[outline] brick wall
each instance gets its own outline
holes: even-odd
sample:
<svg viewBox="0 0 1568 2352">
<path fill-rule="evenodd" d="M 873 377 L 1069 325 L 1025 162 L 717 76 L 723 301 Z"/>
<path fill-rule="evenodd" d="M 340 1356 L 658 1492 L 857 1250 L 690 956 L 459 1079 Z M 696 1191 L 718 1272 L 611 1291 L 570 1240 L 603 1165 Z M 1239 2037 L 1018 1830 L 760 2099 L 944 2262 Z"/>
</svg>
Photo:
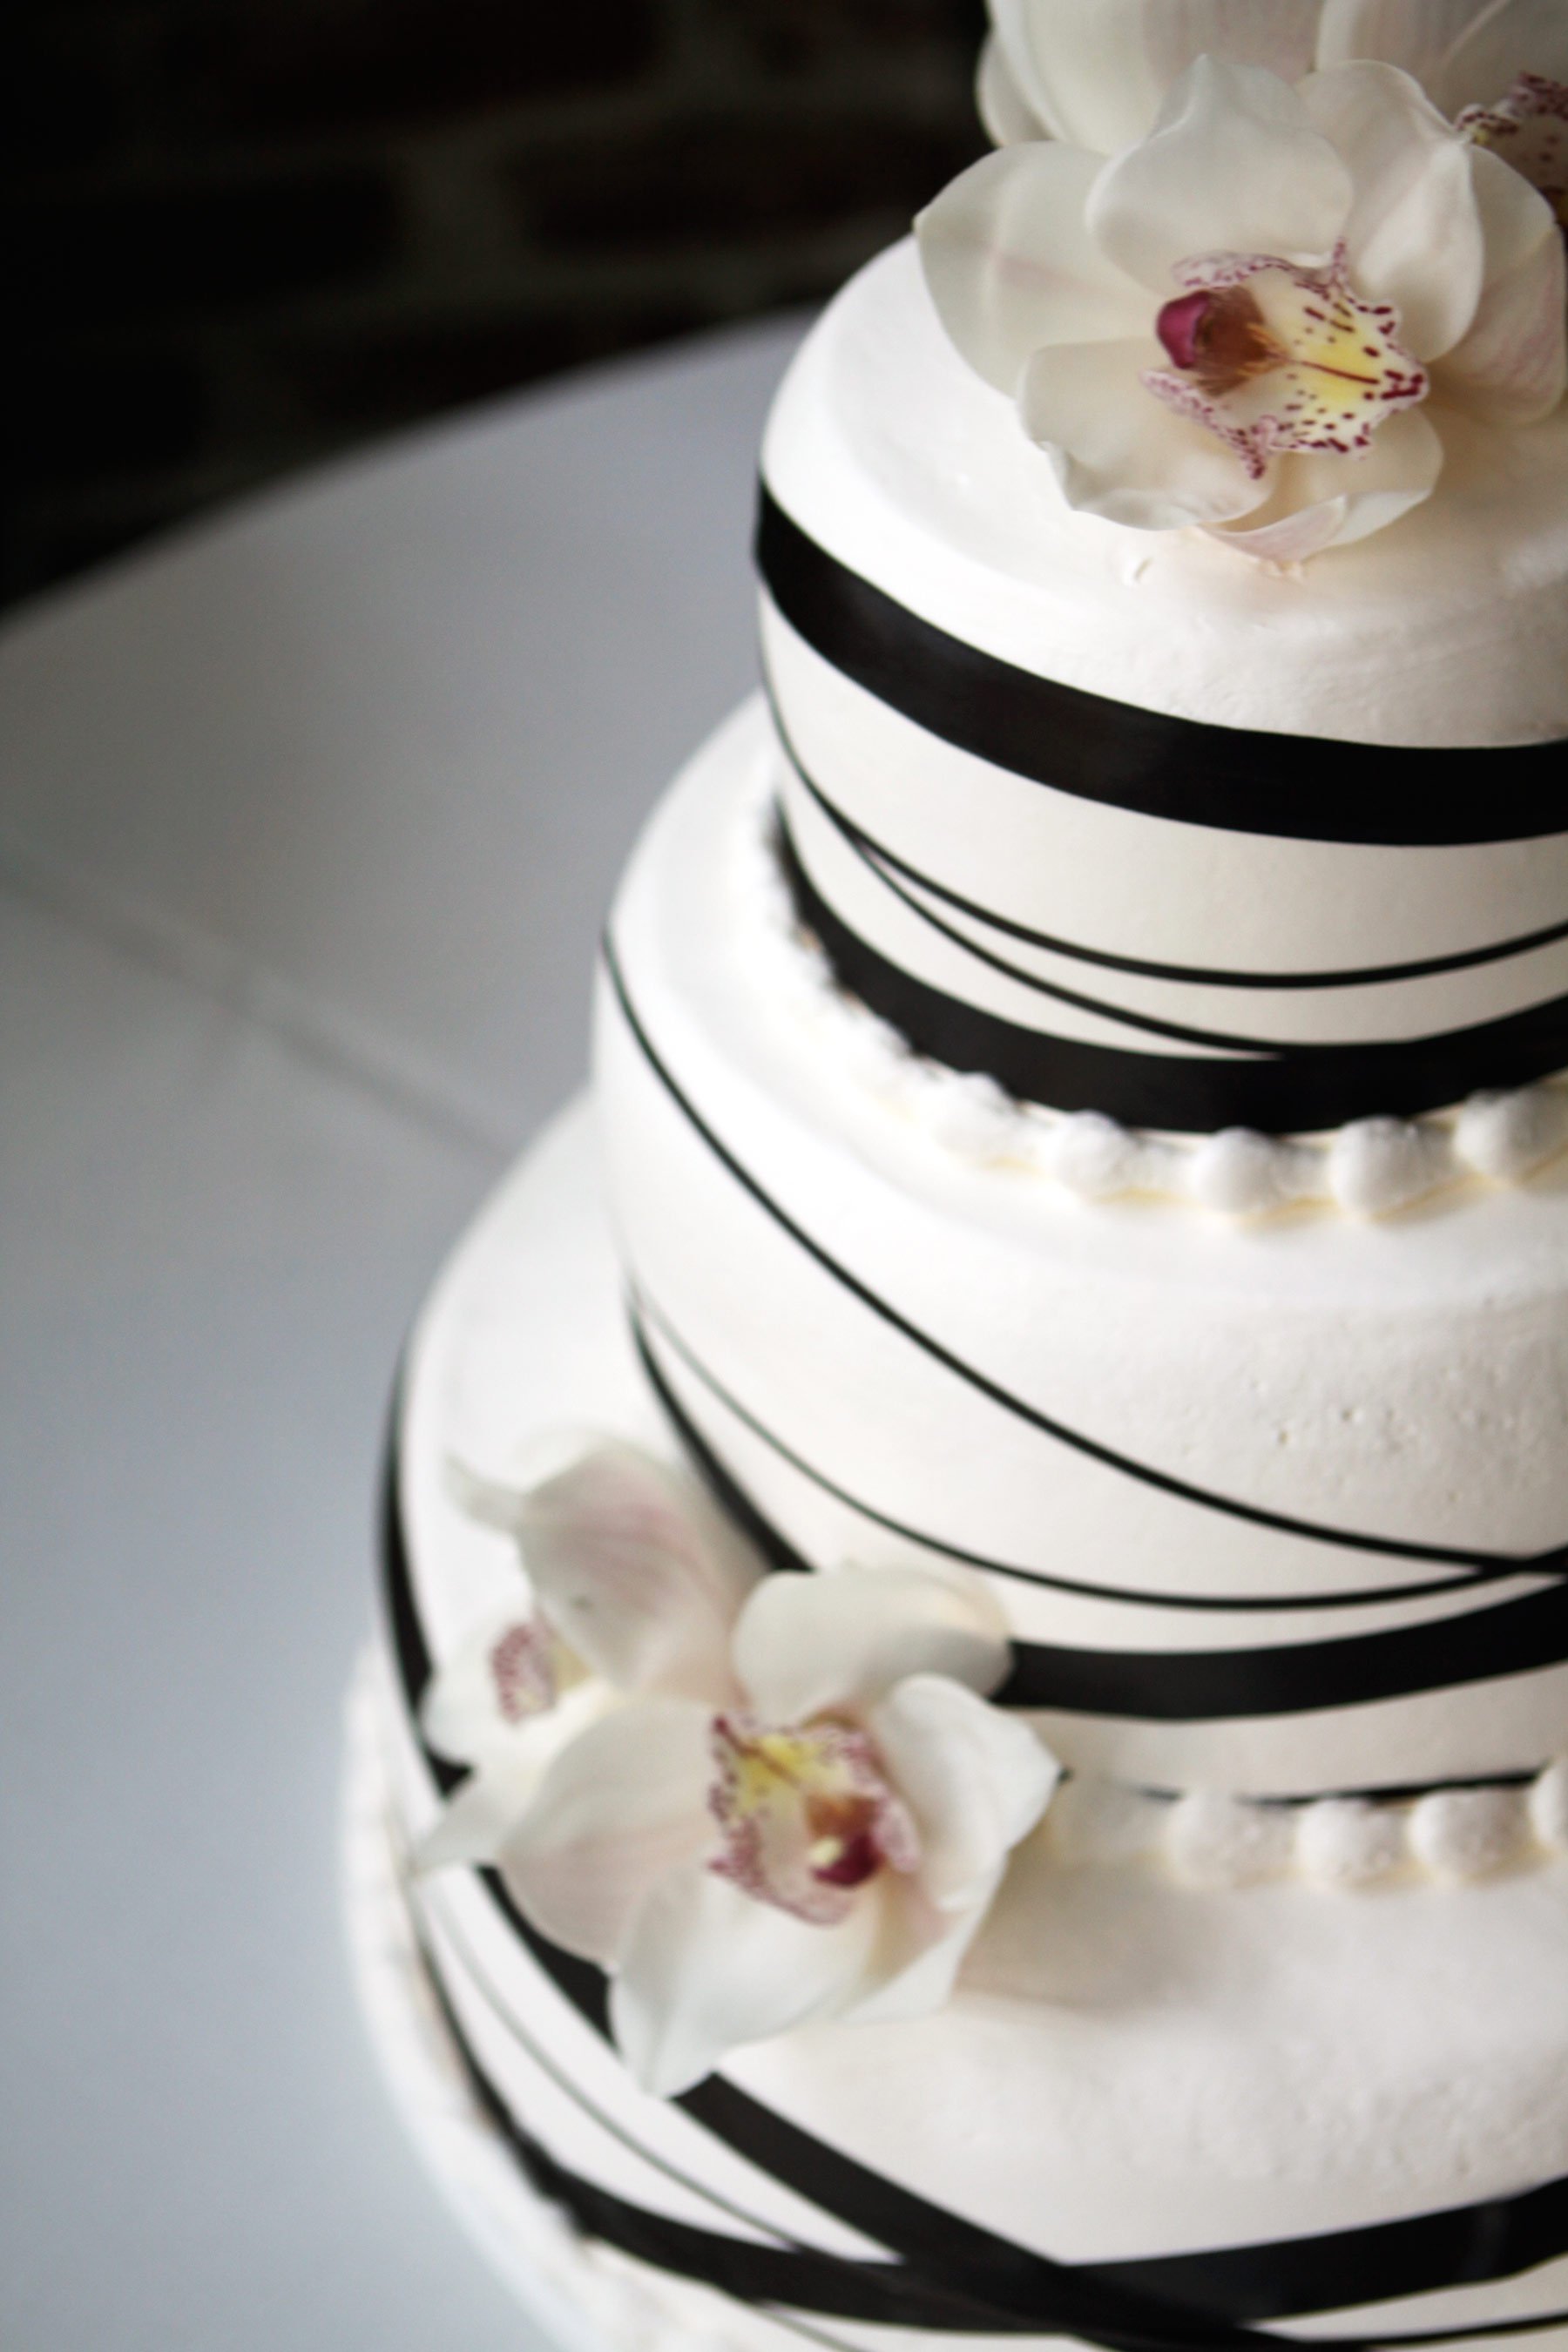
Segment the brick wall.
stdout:
<svg viewBox="0 0 1568 2352">
<path fill-rule="evenodd" d="M 18 408 L 0 479 L 1 594 L 23 593 L 210 501 L 405 422 L 562 368 L 720 320 L 824 295 L 981 147 L 970 90 L 983 0 L 12 0 L 6 139 L 18 247 L 12 323 Z"/>
</svg>

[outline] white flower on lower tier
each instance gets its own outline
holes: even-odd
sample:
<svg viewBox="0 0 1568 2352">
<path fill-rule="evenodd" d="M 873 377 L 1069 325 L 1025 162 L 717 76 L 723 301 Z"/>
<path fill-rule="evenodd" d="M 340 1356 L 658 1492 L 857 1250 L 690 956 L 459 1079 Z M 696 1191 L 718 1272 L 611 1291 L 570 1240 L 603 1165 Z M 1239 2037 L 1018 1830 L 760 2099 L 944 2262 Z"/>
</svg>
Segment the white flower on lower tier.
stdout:
<svg viewBox="0 0 1568 2352">
<path fill-rule="evenodd" d="M 991 0 L 992 33 L 982 57 L 978 93 L 983 120 L 998 143 L 1051 136 L 1107 153 L 1147 134 L 1168 89 L 1201 53 L 1268 68 L 1293 81 L 1312 69 L 1367 58 L 1393 64 L 1414 75 L 1445 115 L 1497 104 L 1524 73 L 1568 83 L 1568 10 L 1560 0 Z"/>
<path fill-rule="evenodd" d="M 498 1840 L 519 1817 L 556 1751 L 621 1697 L 652 1688 L 676 1696 L 708 1694 L 726 1683 L 731 1628 L 762 1566 L 698 1487 L 637 1449 L 616 1441 L 586 1441 L 555 1475 L 516 1487 L 480 1477 L 460 1463 L 448 1464 L 448 1487 L 463 1512 L 515 1542 L 527 1577 L 519 1603 L 500 1609 L 479 1624 L 431 1683 L 419 1710 L 425 1737 L 438 1753 L 473 1769 L 418 1852 L 421 1866 L 492 1857 Z"/>
<path fill-rule="evenodd" d="M 1111 158 L 1052 141 L 1005 147 L 963 173 L 916 222 L 928 285 L 949 335 L 977 372 L 1016 400 L 1026 432 L 1051 453 L 1071 505 L 1143 530 L 1202 526 L 1263 559 L 1292 562 L 1384 527 L 1431 494 L 1444 467 L 1444 424 L 1456 411 L 1496 427 L 1521 428 L 1550 414 L 1566 378 L 1563 246 L 1551 205 L 1521 175 L 1440 116 L 1410 77 L 1387 65 L 1346 65 L 1291 85 L 1268 70 L 1200 58 L 1173 86 L 1149 136 Z"/>
<path fill-rule="evenodd" d="M 524 1494 L 470 1486 L 487 1519 L 517 1537 L 536 1591 L 536 1612 L 483 1631 L 435 1680 L 422 1715 L 432 1745 L 475 1766 L 419 1859 L 494 1861 L 522 1912 L 551 1939 L 611 1971 L 611 2021 L 622 2053 L 645 2086 L 668 2095 L 701 2078 L 727 2051 L 817 2020 L 909 2017 L 940 2007 L 1001 1882 L 1011 1850 L 1041 1818 L 1059 1769 L 1027 1726 L 987 1704 L 1011 1661 L 1001 1619 L 980 1581 L 893 1569 L 737 1578 L 734 1538 L 658 1465 L 621 1447 L 600 1449 L 549 1486 Z"/>
</svg>

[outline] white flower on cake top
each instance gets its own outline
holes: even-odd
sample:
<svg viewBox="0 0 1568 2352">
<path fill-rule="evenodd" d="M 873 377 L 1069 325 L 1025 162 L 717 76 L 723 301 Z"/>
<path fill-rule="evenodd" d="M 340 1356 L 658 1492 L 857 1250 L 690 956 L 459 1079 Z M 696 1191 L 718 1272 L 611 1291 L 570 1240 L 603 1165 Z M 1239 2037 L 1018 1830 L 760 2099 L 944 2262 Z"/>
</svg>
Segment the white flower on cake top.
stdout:
<svg viewBox="0 0 1568 2352">
<path fill-rule="evenodd" d="M 1051 136 L 1107 153 L 1146 134 L 1171 84 L 1202 54 L 1267 68 L 1293 82 L 1311 69 L 1368 58 L 1395 65 L 1415 77 L 1445 115 L 1497 104 L 1522 75 L 1568 83 L 1568 10 L 1560 0 L 989 0 L 993 31 L 983 54 L 977 95 L 986 127 L 999 143 Z"/>
<path fill-rule="evenodd" d="M 948 333 L 975 370 L 1016 400 L 1026 431 L 1051 454 L 1070 504 L 1142 530 L 1205 527 L 1264 559 L 1289 563 L 1383 528 L 1433 493 L 1444 467 L 1444 423 L 1455 411 L 1510 432 L 1544 418 L 1559 403 L 1566 376 L 1563 244 L 1552 205 L 1490 147 L 1446 121 L 1410 77 L 1387 65 L 1352 65 L 1310 76 L 1296 87 L 1266 69 L 1200 58 L 1171 89 L 1150 133 L 1111 157 L 1055 141 L 1007 145 L 963 173 L 916 223 L 927 281 Z"/>
<path fill-rule="evenodd" d="M 670 2095 L 701 2078 L 727 2051 L 820 2019 L 910 2018 L 940 2007 L 1001 1882 L 1010 1852 L 1042 1816 L 1058 1768 L 1026 1726 L 986 1703 L 1011 1664 L 1006 1633 L 980 1582 L 891 1569 L 763 1575 L 715 1511 L 688 1484 L 629 1446 L 605 1444 L 543 1485 L 519 1492 L 463 1476 L 461 1500 L 519 1543 L 532 1590 L 532 1608 L 485 1625 L 433 1682 L 420 1713 L 431 1746 L 475 1768 L 421 1849 L 420 1864 L 491 1860 L 523 1913 L 548 1938 L 611 1971 L 610 2020 L 622 2053 L 647 2088 Z"/>
</svg>

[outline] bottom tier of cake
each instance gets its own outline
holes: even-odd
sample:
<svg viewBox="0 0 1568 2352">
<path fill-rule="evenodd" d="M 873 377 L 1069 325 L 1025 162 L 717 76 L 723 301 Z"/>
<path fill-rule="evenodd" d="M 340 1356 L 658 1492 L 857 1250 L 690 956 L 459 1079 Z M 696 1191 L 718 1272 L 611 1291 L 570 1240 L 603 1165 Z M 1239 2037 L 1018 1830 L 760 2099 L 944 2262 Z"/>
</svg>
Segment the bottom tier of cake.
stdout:
<svg viewBox="0 0 1568 2352">
<path fill-rule="evenodd" d="M 1549 1808 L 1515 1791 L 1452 1816 L 1450 1846 L 1405 1839 L 1374 1885 L 1327 1885 L 1290 1811 L 1068 1782 L 1016 1867 L 946 2011 L 919 2023 L 816 2027 L 734 2053 L 720 2073 L 673 2101 L 650 2098 L 629 2079 L 606 2032 L 603 1975 L 545 1942 L 516 1911 L 498 1874 L 462 1867 L 415 1876 L 403 1864 L 456 1777 L 421 1741 L 416 1710 L 428 1675 L 517 1584 L 516 1551 L 449 1499 L 450 1460 L 505 1479 L 549 1431 L 590 1427 L 675 1453 L 629 1335 L 585 1111 L 556 1125 L 464 1243 L 414 1337 L 403 1382 L 385 1514 L 388 1635 L 372 1732 L 360 1707 L 356 1913 L 380 2036 L 446 2177 L 499 2259 L 540 2287 L 546 2319 L 590 2342 L 712 2336 L 741 2348 L 805 2340 L 858 2352 L 924 2343 L 1237 2347 L 1272 2341 L 1568 2345 L 1567 1872 Z M 1521 1825 L 1512 1843 L 1480 1833 L 1506 1817 Z"/>
</svg>

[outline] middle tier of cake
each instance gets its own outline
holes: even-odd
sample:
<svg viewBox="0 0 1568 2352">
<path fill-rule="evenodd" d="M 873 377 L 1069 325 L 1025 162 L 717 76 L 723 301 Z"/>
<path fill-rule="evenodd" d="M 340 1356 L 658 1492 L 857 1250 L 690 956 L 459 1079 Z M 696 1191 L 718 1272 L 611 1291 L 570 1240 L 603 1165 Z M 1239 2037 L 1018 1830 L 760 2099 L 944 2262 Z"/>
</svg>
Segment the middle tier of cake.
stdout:
<svg viewBox="0 0 1568 2352">
<path fill-rule="evenodd" d="M 779 982 L 779 957 L 810 952 L 769 933 L 759 888 L 782 762 L 764 709 L 751 704 L 700 754 L 650 824 L 611 921 L 600 1016 L 598 1083 L 632 1315 L 648 1369 L 692 1454 L 776 1562 L 825 1568 L 848 1558 L 970 1564 L 990 1574 L 1018 1644 L 1010 1701 L 1029 1710 L 1063 1759 L 1152 1787 L 1287 1795 L 1411 1787 L 1534 1771 L 1558 1750 L 1568 1684 L 1568 1181 L 1560 1163 L 1515 1189 L 1468 1182 L 1421 1211 L 1373 1225 L 1314 1209 L 1241 1224 L 1149 1198 L 1084 1204 L 1003 1152 L 978 1165 L 946 1151 L 899 1105 L 860 1085 Z"/>
</svg>

